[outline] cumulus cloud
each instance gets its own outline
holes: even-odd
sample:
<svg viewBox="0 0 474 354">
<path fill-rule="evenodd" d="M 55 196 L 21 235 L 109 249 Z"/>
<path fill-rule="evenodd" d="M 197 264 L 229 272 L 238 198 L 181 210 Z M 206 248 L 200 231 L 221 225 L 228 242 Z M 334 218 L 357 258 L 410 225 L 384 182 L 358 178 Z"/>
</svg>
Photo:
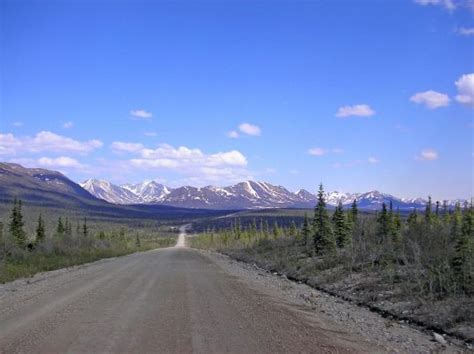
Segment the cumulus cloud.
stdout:
<svg viewBox="0 0 474 354">
<path fill-rule="evenodd" d="M 427 149 L 423 149 L 420 153 L 420 154 L 416 156 L 417 161 L 418 160 L 429 161 L 433 161 L 438 159 L 439 157 L 438 152 L 433 149 L 429 148 Z"/>
<path fill-rule="evenodd" d="M 143 144 L 139 143 L 116 142 L 115 143 L 114 141 L 111 145 L 112 150 L 116 152 L 135 152 L 143 150 L 144 148 Z"/>
<path fill-rule="evenodd" d="M 138 167 L 162 168 L 188 170 L 192 170 L 196 168 L 207 167 L 216 167 L 216 168 L 228 166 L 239 167 L 245 167 L 248 163 L 246 157 L 240 152 L 236 150 L 206 154 L 202 150 L 195 148 L 189 148 L 185 146 L 174 147 L 167 144 L 162 144 L 158 147 L 154 149 L 148 148 L 139 143 L 115 142 L 110 147 L 117 152 L 125 152 L 132 153 L 139 156 L 130 160 L 130 163 Z"/>
<path fill-rule="evenodd" d="M 470 106 L 474 106 L 474 73 L 469 73 L 471 74 L 466 74 L 461 76 L 455 83 L 459 94 L 455 97 L 458 102 Z"/>
<path fill-rule="evenodd" d="M 445 94 L 437 92 L 432 90 L 427 90 L 429 91 L 421 92 L 417 93 L 410 97 L 410 101 L 419 104 L 423 104 L 429 109 L 436 109 L 442 107 L 449 106 L 450 98 Z"/>
<path fill-rule="evenodd" d="M 68 121 L 64 123 L 63 124 L 63 128 L 68 129 L 72 128 L 74 124 L 73 123 L 72 121 Z"/>
<path fill-rule="evenodd" d="M 242 133 L 253 136 L 260 136 L 261 134 L 261 128 L 256 125 L 255 125 L 248 123 L 243 123 L 239 125 L 239 129 Z"/>
<path fill-rule="evenodd" d="M 199 184 L 208 183 L 227 182 L 241 179 L 244 176 L 249 176 L 250 174 L 246 168 L 248 162 L 246 157 L 240 152 L 236 150 L 212 153 L 205 153 L 200 149 L 183 146 L 176 147 L 166 144 L 162 144 L 157 148 L 153 149 L 149 148 L 135 149 L 134 143 L 127 143 L 131 145 L 121 145 L 121 147 L 132 147 L 131 152 L 138 156 L 126 161 L 131 168 L 154 169 L 165 169 L 173 171 L 181 175 L 186 176 L 186 183 Z"/>
<path fill-rule="evenodd" d="M 230 131 L 226 133 L 229 138 L 233 138 L 234 139 L 238 138 L 242 135 L 241 134 L 245 135 L 256 136 L 260 136 L 261 134 L 261 128 L 258 126 L 253 124 L 247 123 L 243 123 L 239 125 L 237 129 L 233 130 Z"/>
<path fill-rule="evenodd" d="M 95 139 L 86 141 L 80 141 L 53 133 L 49 131 L 41 131 L 33 137 L 17 137 L 10 133 L 8 134 L 0 134 L 0 154 L 15 154 L 23 152 L 31 153 L 35 153 L 47 151 L 56 152 L 63 152 L 88 153 L 103 146 L 103 143 L 99 140 Z"/>
<path fill-rule="evenodd" d="M 37 163 L 41 166 L 47 167 L 52 168 L 50 167 L 59 168 L 67 168 L 80 169 L 86 167 L 80 163 L 75 159 L 70 157 L 64 156 L 59 156 L 61 157 L 54 158 L 46 157 L 42 157 L 37 160 Z"/>
<path fill-rule="evenodd" d="M 135 119 L 149 119 L 153 117 L 152 113 L 142 109 L 139 109 L 135 110 L 130 110 L 129 114 Z"/>
<path fill-rule="evenodd" d="M 341 118 L 353 116 L 366 117 L 374 116 L 375 112 L 369 105 L 365 104 L 355 104 L 357 105 L 348 106 L 350 105 L 340 107 L 336 113 L 336 117 L 341 117 Z"/>
</svg>

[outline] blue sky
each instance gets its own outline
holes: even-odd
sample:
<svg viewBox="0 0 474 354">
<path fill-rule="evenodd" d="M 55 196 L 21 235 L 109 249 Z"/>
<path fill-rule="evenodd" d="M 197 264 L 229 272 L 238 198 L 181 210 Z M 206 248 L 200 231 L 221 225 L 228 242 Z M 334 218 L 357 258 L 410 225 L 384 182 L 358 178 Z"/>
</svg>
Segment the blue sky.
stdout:
<svg viewBox="0 0 474 354">
<path fill-rule="evenodd" d="M 295 190 L 303 188 L 313 191 L 321 180 L 328 190 L 360 192 L 376 189 L 402 197 L 431 196 L 441 199 L 473 196 L 474 8 L 473 0 L 255 1 L 1 1 L 1 59 L 0 160 L 60 170 L 78 182 L 90 177 L 104 178 L 116 183 L 155 179 L 170 185 L 226 185 L 246 179 L 265 180 Z"/>
</svg>

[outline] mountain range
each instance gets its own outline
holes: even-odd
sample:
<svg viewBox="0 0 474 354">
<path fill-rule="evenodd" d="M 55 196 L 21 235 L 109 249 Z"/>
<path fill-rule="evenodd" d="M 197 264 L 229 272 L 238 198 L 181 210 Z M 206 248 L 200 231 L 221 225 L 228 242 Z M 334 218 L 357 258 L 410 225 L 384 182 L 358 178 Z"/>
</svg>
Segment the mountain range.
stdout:
<svg viewBox="0 0 474 354">
<path fill-rule="evenodd" d="M 205 210 L 181 208 L 166 205 L 145 203 L 135 204 L 135 194 L 129 193 L 130 200 L 122 199 L 122 204 L 110 203 L 102 198 L 98 198 L 82 187 L 59 172 L 40 168 L 27 168 L 17 164 L 0 162 L 0 220 L 6 220 L 10 212 L 13 199 L 20 198 L 28 208 L 34 208 L 38 213 L 60 215 L 67 213 L 71 216 L 90 217 L 96 219 L 115 219 L 122 220 L 129 218 L 166 221 L 164 220 L 188 220 L 193 218 L 214 215 L 218 216 L 226 214 L 226 211 Z M 115 193 L 123 192 L 123 187 L 116 187 Z M 132 205 L 124 205 L 126 201 Z"/>
<path fill-rule="evenodd" d="M 26 168 L 18 164 L 0 163 L 0 203 L 7 205 L 15 196 L 27 202 L 45 207 L 76 209 L 85 209 L 94 213 L 119 215 L 128 214 L 152 215 L 168 213 L 166 208 L 176 208 L 168 211 L 176 213 L 178 209 L 186 215 L 189 209 L 226 210 L 277 208 L 313 208 L 316 204 L 316 195 L 303 189 L 293 193 L 282 186 L 278 186 L 265 182 L 246 181 L 227 187 L 206 186 L 200 188 L 189 186 L 170 188 L 154 181 L 148 181 L 136 184 L 116 185 L 104 180 L 90 179 L 80 184 L 74 182 L 59 172 L 37 168 Z M 427 201 L 421 198 L 405 199 L 375 191 L 363 193 L 346 193 L 334 191 L 325 194 L 328 207 L 333 207 L 340 202 L 347 208 L 356 199 L 359 208 L 366 210 L 378 210 L 383 203 L 392 203 L 394 208 L 402 210 L 423 209 Z M 450 207 L 463 200 L 447 201 Z"/>
<path fill-rule="evenodd" d="M 115 185 L 106 180 L 90 179 L 79 185 L 98 198 L 104 199 L 111 203 L 120 204 L 159 204 L 185 208 L 214 209 L 251 209 L 274 208 L 312 208 L 316 203 L 316 195 L 306 190 L 302 189 L 296 192 L 292 192 L 282 186 L 277 186 L 266 182 L 248 181 L 225 187 L 208 186 L 199 188 L 190 186 L 184 186 L 176 188 L 170 188 L 154 181 L 147 181 L 136 184 Z M 328 205 L 333 208 L 340 202 L 347 207 L 356 199 L 359 208 L 369 210 L 381 209 L 382 202 L 388 204 L 392 202 L 394 208 L 402 210 L 420 209 L 424 207 L 427 201 L 421 198 L 409 199 L 399 198 L 389 194 L 385 194 L 378 191 L 372 191 L 364 193 L 346 193 L 336 191 L 326 193 L 325 197 Z M 447 201 L 449 206 L 453 206 L 458 200 Z"/>
</svg>

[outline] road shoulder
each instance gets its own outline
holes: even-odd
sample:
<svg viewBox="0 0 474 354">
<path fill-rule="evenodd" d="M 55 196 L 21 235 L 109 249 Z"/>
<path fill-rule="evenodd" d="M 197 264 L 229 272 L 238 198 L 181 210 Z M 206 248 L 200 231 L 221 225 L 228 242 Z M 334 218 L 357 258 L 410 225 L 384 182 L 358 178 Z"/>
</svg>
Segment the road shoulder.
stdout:
<svg viewBox="0 0 474 354">
<path fill-rule="evenodd" d="M 285 303 L 297 306 L 304 306 L 310 309 L 318 319 L 333 324 L 335 328 L 348 332 L 356 337 L 392 352 L 437 352 L 456 353 L 467 351 L 467 347 L 462 347 L 460 343 L 448 343 L 444 345 L 435 341 L 433 335 L 425 332 L 404 322 L 385 318 L 367 309 L 314 289 L 307 285 L 288 280 L 286 277 L 270 273 L 254 265 L 234 260 L 228 256 L 215 252 L 203 250 L 197 251 L 209 258 L 227 273 L 238 278 L 249 286 Z"/>
</svg>

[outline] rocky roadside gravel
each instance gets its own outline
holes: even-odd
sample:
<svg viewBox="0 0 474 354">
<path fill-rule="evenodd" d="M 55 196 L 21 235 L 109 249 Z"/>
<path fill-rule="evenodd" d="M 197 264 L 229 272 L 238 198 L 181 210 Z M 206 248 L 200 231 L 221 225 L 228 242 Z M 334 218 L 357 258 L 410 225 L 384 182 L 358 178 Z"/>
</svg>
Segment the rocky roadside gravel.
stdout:
<svg viewBox="0 0 474 354">
<path fill-rule="evenodd" d="M 294 305 L 309 307 L 318 314 L 319 318 L 325 318 L 343 330 L 348 331 L 374 344 L 385 348 L 387 352 L 412 353 L 453 353 L 474 352 L 472 346 L 456 339 L 425 330 L 405 322 L 386 318 L 365 308 L 320 291 L 316 290 L 305 284 L 294 282 L 276 273 L 271 273 L 255 265 L 237 261 L 226 255 L 210 251 L 200 250 L 200 252 L 210 258 L 226 272 L 243 280 L 250 286 L 264 292 L 270 296 L 275 297 Z"/>
</svg>

